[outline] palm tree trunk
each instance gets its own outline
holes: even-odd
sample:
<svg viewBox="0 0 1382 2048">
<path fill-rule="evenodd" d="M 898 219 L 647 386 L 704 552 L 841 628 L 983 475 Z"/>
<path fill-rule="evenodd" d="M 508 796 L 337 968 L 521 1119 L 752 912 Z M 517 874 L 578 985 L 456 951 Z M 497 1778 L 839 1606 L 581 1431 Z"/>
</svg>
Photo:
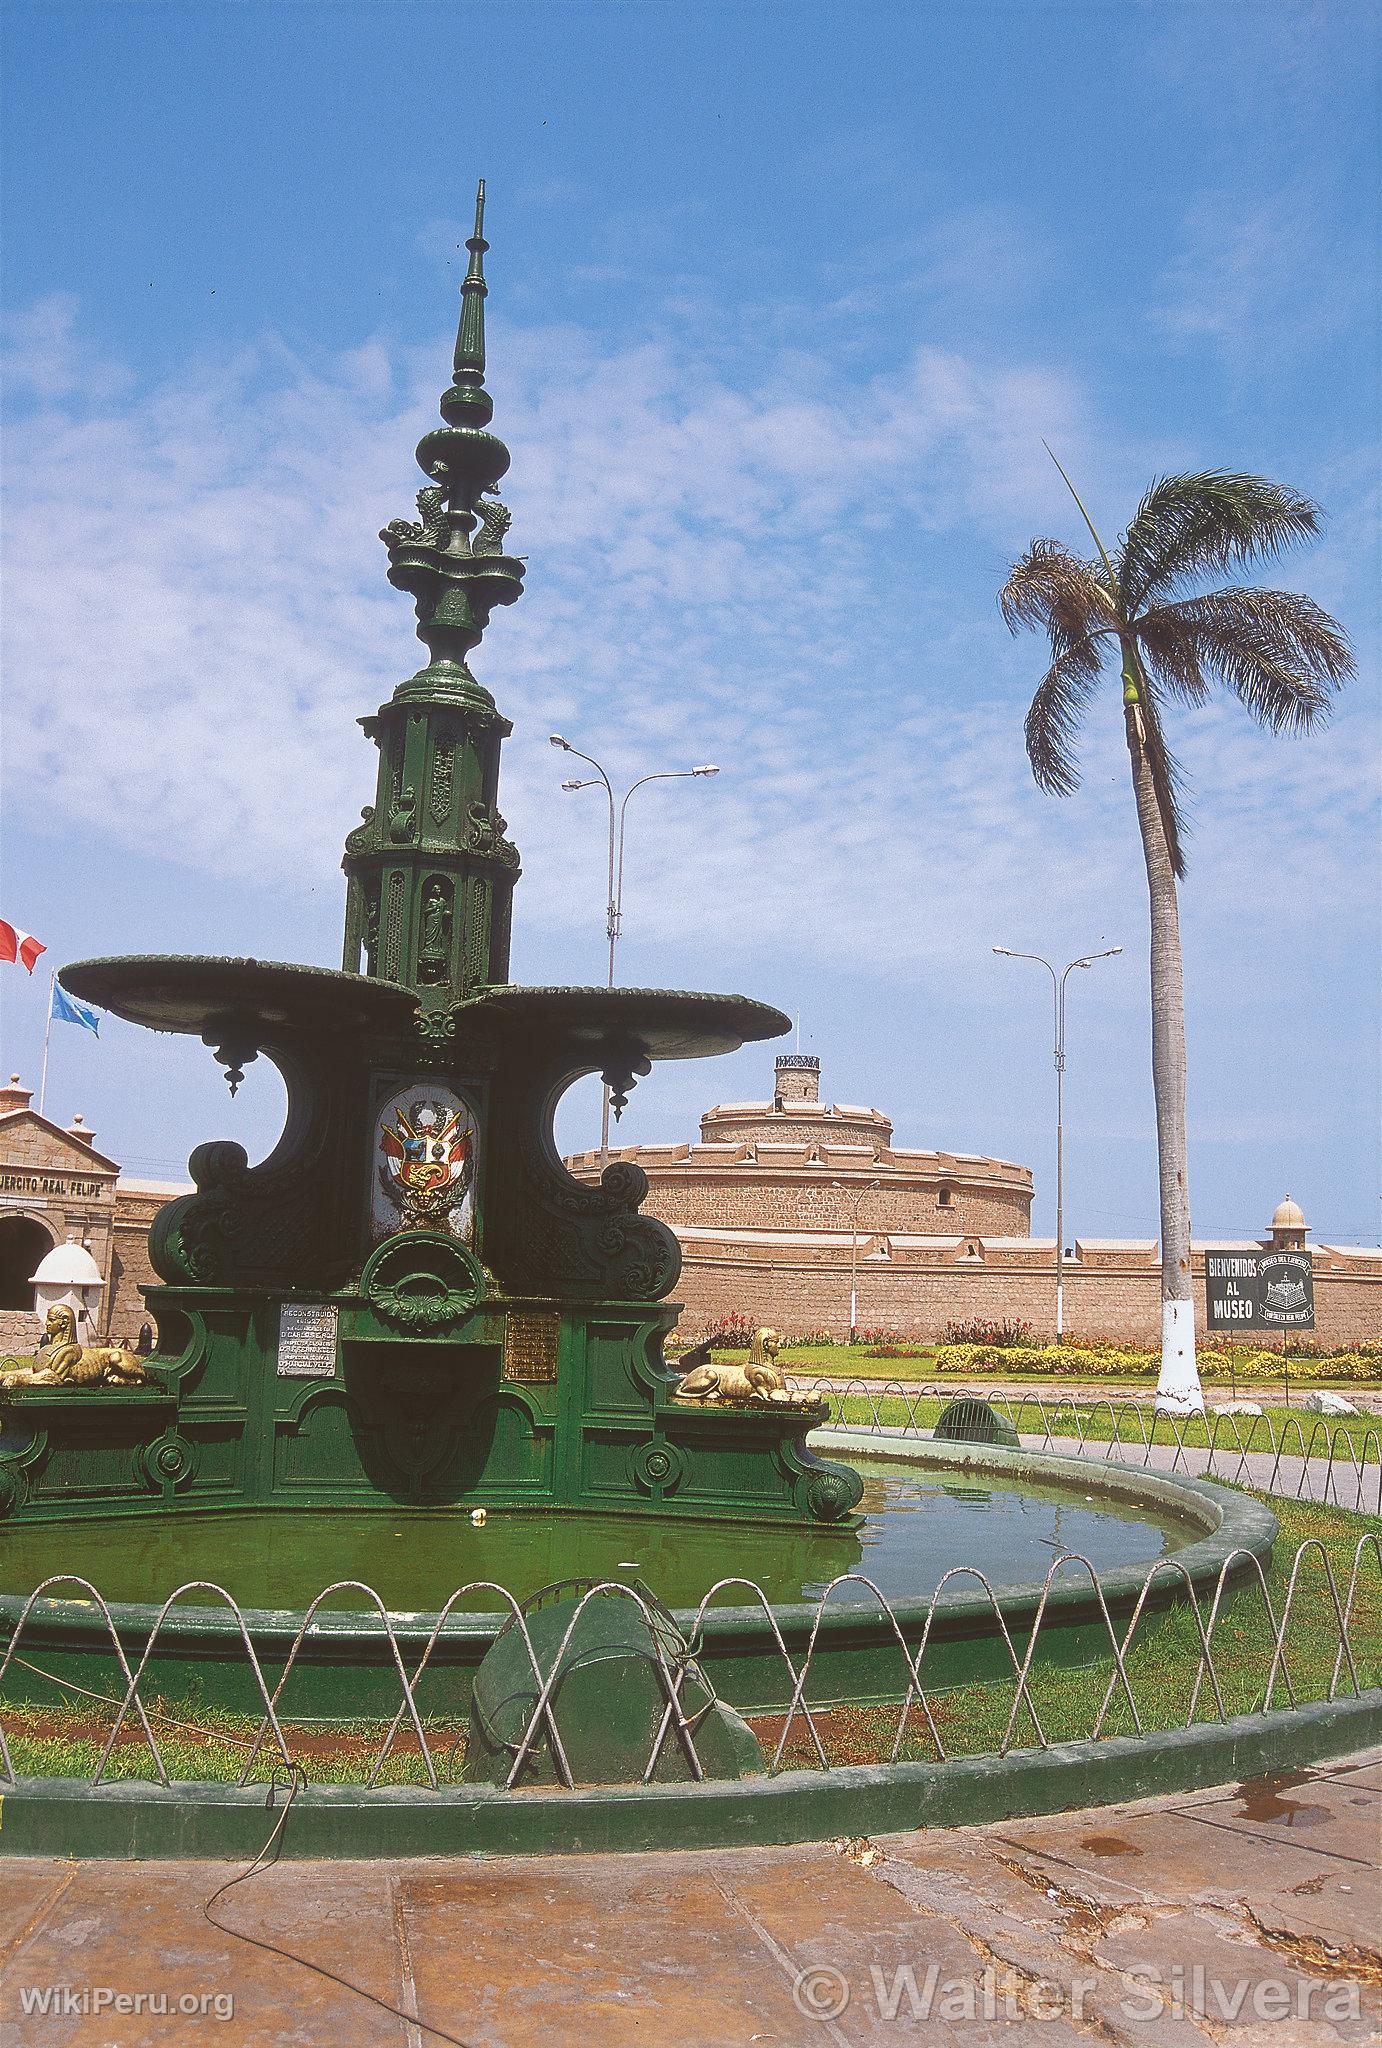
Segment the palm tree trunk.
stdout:
<svg viewBox="0 0 1382 2048">
<path fill-rule="evenodd" d="M 1177 1415 L 1202 1411 L 1204 1403 L 1196 1361 L 1186 1136 L 1186 1070 L 1182 963 L 1175 874 L 1146 746 L 1135 655 L 1125 654 L 1125 717 L 1133 784 L 1149 888 L 1153 1088 L 1157 1126 L 1162 1266 L 1162 1336 L 1157 1408 Z"/>
</svg>

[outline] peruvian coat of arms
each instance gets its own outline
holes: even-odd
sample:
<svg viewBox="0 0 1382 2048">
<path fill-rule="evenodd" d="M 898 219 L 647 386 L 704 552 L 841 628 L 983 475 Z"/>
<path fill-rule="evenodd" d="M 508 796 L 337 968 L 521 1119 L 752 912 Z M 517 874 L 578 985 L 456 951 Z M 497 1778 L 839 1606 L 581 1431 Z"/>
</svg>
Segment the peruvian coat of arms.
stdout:
<svg viewBox="0 0 1382 2048">
<path fill-rule="evenodd" d="M 476 1132 L 472 1114 L 464 1103 L 423 1098 L 407 1100 L 395 1097 L 385 1108 L 378 1125 L 378 1191 L 373 1204 L 376 1222 L 385 1234 L 395 1230 L 443 1230 L 467 1241 L 473 1237 L 473 1194 Z"/>
</svg>

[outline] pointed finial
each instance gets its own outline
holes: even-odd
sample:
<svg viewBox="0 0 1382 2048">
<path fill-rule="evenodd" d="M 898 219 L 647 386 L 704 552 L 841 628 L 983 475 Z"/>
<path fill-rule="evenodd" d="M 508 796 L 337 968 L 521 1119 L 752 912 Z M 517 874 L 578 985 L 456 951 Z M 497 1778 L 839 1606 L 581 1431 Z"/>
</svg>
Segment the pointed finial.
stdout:
<svg viewBox="0 0 1382 2048">
<path fill-rule="evenodd" d="M 456 382 L 474 384 L 482 381 L 485 365 L 484 302 L 487 292 L 483 269 L 483 257 L 489 246 L 483 232 L 485 185 L 482 178 L 477 187 L 474 233 L 465 244 L 471 257 L 462 286 L 462 303 L 453 368 Z"/>
<path fill-rule="evenodd" d="M 473 236 L 467 245 L 475 254 L 474 261 L 478 263 L 478 257 L 489 247 L 485 241 L 483 225 L 485 198 L 485 182 L 482 177 L 477 183 L 475 218 Z"/>
<path fill-rule="evenodd" d="M 439 400 L 443 425 L 423 434 L 415 459 L 430 483 L 417 497 L 421 521 L 393 520 L 380 533 L 390 552 L 389 581 L 413 594 L 418 609 L 418 633 L 433 657 L 426 668 L 399 688 L 397 695 L 431 693 L 442 681 L 472 694 L 480 689 L 464 664 L 466 656 L 479 642 L 495 605 L 512 603 L 522 593 L 523 563 L 504 548 L 511 515 L 496 493 L 511 460 L 504 442 L 489 430 L 494 401 L 485 388 L 484 304 L 487 292 L 482 259 L 489 246 L 484 235 L 485 182 L 477 184 L 474 231 L 466 244 L 471 258 L 461 285 L 461 307 L 454 361 L 454 381 Z"/>
</svg>

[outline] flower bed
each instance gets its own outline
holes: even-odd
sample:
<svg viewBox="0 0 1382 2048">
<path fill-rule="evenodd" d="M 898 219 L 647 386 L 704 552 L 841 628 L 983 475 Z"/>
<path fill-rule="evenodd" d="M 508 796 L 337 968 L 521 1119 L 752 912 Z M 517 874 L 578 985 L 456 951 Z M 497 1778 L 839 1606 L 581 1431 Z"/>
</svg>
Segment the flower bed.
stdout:
<svg viewBox="0 0 1382 2048">
<path fill-rule="evenodd" d="M 1156 1375 L 1159 1354 L 1141 1347 L 1066 1344 L 1041 1346 L 939 1345 L 929 1355 L 937 1372 L 962 1374 L 1028 1374 L 1054 1378 L 1141 1379 Z M 1196 1351 L 1201 1378 L 1208 1382 L 1275 1383 L 1288 1371 L 1293 1381 L 1376 1383 L 1382 1376 L 1382 1358 L 1373 1346 L 1321 1357 L 1241 1346 L 1230 1348 L 1200 1344 Z"/>
</svg>

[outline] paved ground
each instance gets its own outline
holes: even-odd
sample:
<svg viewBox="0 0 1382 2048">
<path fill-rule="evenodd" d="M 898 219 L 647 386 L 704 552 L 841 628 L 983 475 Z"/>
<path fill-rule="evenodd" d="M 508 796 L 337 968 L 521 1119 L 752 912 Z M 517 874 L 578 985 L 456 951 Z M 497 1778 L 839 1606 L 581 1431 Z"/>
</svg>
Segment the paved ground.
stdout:
<svg viewBox="0 0 1382 2048">
<path fill-rule="evenodd" d="M 0 2045 L 173 2048 L 189 2043 L 280 2048 L 420 2048 L 446 2038 L 481 2048 L 625 2048 L 625 2044 L 861 2048 L 877 2043 L 1155 2044 L 1285 2048 L 1382 2041 L 1381 1752 L 1289 1779 L 992 1828 L 925 1832 L 815 1848 L 587 1858 L 369 1864 L 280 1864 L 237 1887 L 213 1910 L 230 1926 L 290 1950 L 295 1961 L 254 1948 L 206 1924 L 202 1904 L 227 1875 L 226 1866 L 0 1861 Z M 103 2009 L 23 2017 L 24 1997 L 56 1988 Z M 113 2008 L 118 1995 L 167 1995 L 171 2016 Z M 178 1998 L 206 2001 L 206 2016 L 176 2016 Z M 314 1963 L 359 1987 L 354 1992 L 304 1964 Z"/>
<path fill-rule="evenodd" d="M 1290 1499 L 1326 1503 L 1376 1515 L 1382 1508 L 1382 1473 L 1375 1457 L 1364 1466 L 1344 1456 L 1304 1458 L 1259 1451 L 1240 1452 L 1222 1442 L 1214 1451 L 1171 1445 L 1131 1446 L 1055 1437 L 1048 1443 L 1051 1451 L 1121 1462 L 1242 1485 Z M 1021 1444 L 1036 1451 L 1047 1446 L 1045 1437 L 1023 1434 Z M 815 1441 L 828 1441 L 824 1432 Z"/>
</svg>

